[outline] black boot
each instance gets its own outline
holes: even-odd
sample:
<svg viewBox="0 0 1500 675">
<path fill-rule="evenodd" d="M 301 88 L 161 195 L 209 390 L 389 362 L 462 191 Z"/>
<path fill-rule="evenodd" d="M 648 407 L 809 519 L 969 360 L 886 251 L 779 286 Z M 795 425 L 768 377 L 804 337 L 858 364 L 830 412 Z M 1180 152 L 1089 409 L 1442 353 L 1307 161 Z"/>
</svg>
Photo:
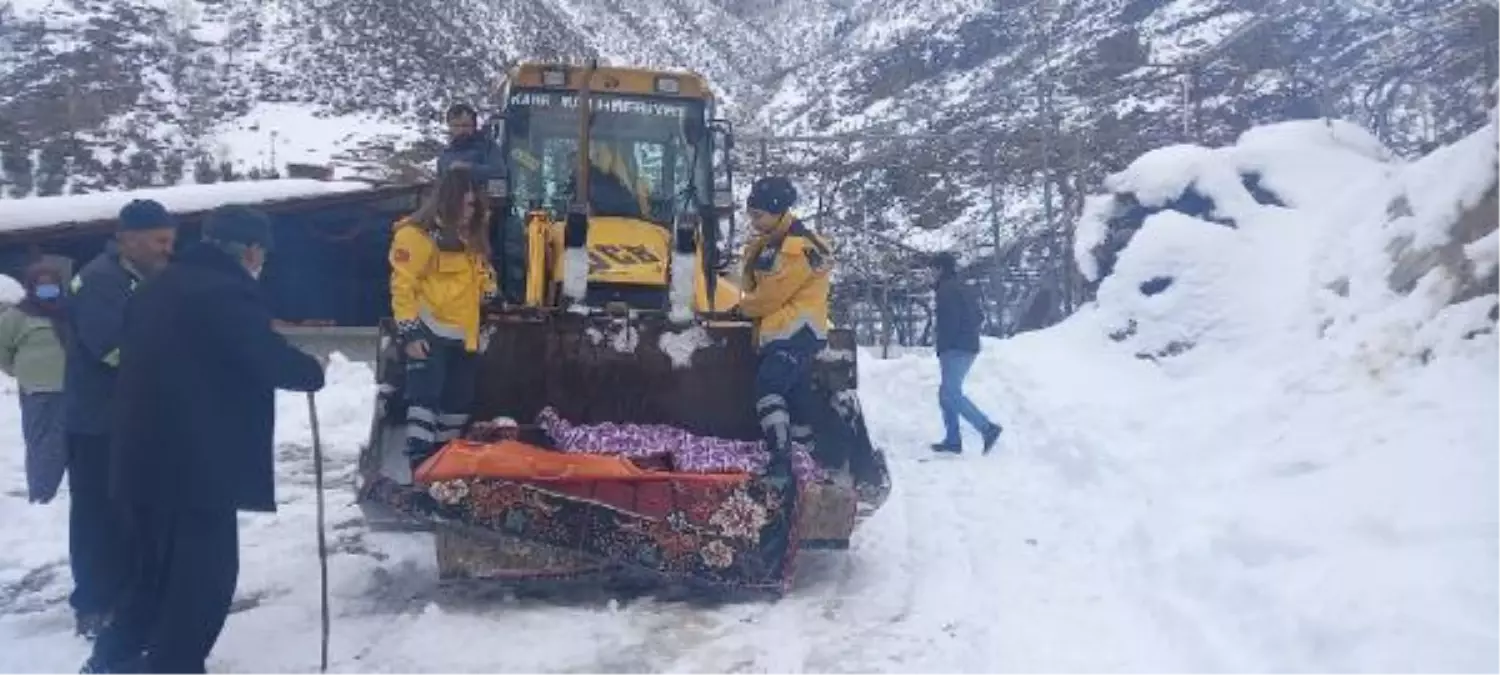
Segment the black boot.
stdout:
<svg viewBox="0 0 1500 675">
<path fill-rule="evenodd" d="M 415 479 L 418 468 L 434 453 L 434 444 L 416 439 L 408 438 L 405 453 L 408 460 L 412 476 L 412 482 L 415 483 Z"/>
<path fill-rule="evenodd" d="M 102 612 L 78 612 L 75 617 L 75 628 L 76 634 L 90 641 L 95 640 L 108 623 L 109 617 L 108 613 Z"/>
<path fill-rule="evenodd" d="M 991 424 L 990 427 L 983 432 L 983 454 L 989 454 L 998 440 L 1003 430 L 1000 424 Z"/>
<path fill-rule="evenodd" d="M 145 654 L 138 654 L 133 657 L 119 662 L 110 663 L 100 659 L 97 655 L 90 655 L 78 673 L 84 674 L 121 673 L 142 673 L 147 672 Z"/>
<path fill-rule="evenodd" d="M 955 454 L 962 454 L 962 445 L 957 443 L 939 442 L 941 443 L 935 443 L 930 446 L 932 451 L 938 453 Z"/>
</svg>

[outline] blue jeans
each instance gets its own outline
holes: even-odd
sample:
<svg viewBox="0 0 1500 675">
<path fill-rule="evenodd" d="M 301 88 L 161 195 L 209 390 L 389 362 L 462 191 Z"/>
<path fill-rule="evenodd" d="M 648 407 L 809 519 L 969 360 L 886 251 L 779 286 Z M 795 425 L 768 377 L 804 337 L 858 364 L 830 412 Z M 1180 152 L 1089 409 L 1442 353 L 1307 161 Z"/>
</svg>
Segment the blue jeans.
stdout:
<svg viewBox="0 0 1500 675">
<path fill-rule="evenodd" d="M 946 352 L 939 355 L 941 378 L 939 389 L 939 403 L 942 414 L 945 431 L 944 444 L 957 445 L 961 440 L 959 421 L 960 416 L 981 432 L 992 427 L 992 421 L 963 393 L 962 385 L 978 354 L 973 353 L 958 352 Z"/>
</svg>

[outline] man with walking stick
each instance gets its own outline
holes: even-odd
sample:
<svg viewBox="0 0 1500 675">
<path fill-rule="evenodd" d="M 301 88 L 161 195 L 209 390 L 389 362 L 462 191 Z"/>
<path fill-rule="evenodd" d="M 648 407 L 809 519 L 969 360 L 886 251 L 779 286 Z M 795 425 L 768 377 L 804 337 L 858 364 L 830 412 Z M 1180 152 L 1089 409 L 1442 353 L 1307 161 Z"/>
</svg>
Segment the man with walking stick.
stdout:
<svg viewBox="0 0 1500 675">
<path fill-rule="evenodd" d="M 324 374 L 319 360 L 296 349 L 272 328 L 272 316 L 256 283 L 272 243 L 270 222 L 262 212 L 229 205 L 213 211 L 203 228 L 203 240 L 188 248 L 156 278 L 140 288 L 127 311 L 121 351 L 111 468 L 112 492 L 138 544 L 138 565 L 122 606 L 99 637 L 84 672 L 205 672 L 205 662 L 227 618 L 239 574 L 237 511 L 275 512 L 273 440 L 275 389 L 311 392 L 323 388 Z"/>
</svg>

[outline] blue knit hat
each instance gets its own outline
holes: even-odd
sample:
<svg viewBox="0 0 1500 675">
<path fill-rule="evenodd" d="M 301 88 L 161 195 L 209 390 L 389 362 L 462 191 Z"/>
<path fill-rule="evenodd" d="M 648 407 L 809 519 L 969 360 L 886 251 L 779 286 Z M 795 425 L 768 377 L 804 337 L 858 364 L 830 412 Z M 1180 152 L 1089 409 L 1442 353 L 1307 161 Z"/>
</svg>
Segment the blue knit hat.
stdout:
<svg viewBox="0 0 1500 675">
<path fill-rule="evenodd" d="M 933 254 L 929 259 L 929 266 L 945 274 L 954 274 L 957 270 L 957 257 L 951 252 L 944 251 Z"/>
<path fill-rule="evenodd" d="M 119 211 L 119 229 L 123 231 L 138 231 L 171 228 L 176 228 L 175 220 L 162 204 L 154 200 L 146 199 L 132 200 Z"/>
<path fill-rule="evenodd" d="M 246 246 L 259 246 L 269 252 L 273 247 L 272 225 L 268 216 L 259 210 L 241 205 L 226 205 L 217 208 L 210 213 L 203 227 L 202 238 L 227 243 L 234 243 Z"/>
</svg>

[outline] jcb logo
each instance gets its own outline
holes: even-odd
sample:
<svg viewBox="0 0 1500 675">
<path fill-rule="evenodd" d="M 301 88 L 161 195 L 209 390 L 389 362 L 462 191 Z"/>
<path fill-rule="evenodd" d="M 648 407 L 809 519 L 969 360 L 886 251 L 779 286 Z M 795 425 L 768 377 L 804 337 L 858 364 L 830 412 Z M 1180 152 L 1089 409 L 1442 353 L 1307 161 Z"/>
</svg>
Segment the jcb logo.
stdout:
<svg viewBox="0 0 1500 675">
<path fill-rule="evenodd" d="M 661 258 L 653 254 L 647 246 L 641 245 L 602 245 L 589 248 L 590 274 L 612 269 L 618 266 L 642 265 L 662 262 Z"/>
</svg>

